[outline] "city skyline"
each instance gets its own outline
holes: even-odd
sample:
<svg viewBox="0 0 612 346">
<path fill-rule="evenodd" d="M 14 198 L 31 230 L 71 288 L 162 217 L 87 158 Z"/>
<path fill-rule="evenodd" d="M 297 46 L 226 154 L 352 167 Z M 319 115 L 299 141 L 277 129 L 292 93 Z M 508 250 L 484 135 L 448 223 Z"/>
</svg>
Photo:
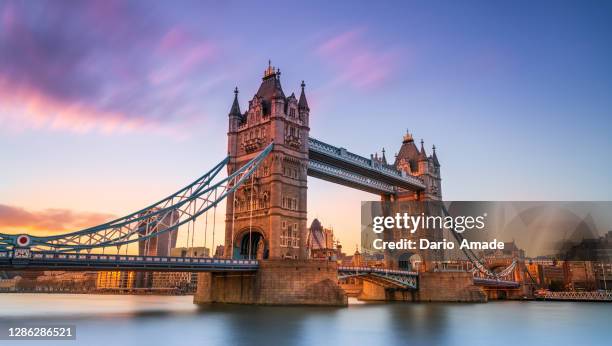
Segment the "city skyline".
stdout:
<svg viewBox="0 0 612 346">
<path fill-rule="evenodd" d="M 311 112 L 311 135 L 365 156 L 385 148 L 389 157 L 399 149 L 406 128 L 425 143 L 428 155 L 435 143 L 442 167 L 442 187 L 446 200 L 607 200 L 612 191 L 608 180 L 612 167 L 605 159 L 612 146 L 609 139 L 611 102 L 606 93 L 612 85 L 610 61 L 612 48 L 605 35 L 612 25 L 598 6 L 579 7 L 569 2 L 535 4 L 527 16 L 520 5 L 490 7 L 481 3 L 458 15 L 456 5 L 422 7 L 416 4 L 385 3 L 369 9 L 362 5 L 318 4 L 300 7 L 296 17 L 286 17 L 280 4 L 231 6 L 193 3 L 191 9 L 141 3 L 97 2 L 78 4 L 63 2 L 22 3 L 9 1 L 0 3 L 0 139 L 2 162 L 9 164 L 0 172 L 0 231 L 37 232 L 75 230 L 126 214 L 187 184 L 225 156 L 227 118 L 236 85 L 242 109 L 255 92 L 268 59 L 281 69 L 283 87 L 287 93 L 296 92 L 304 79 Z M 309 178 L 308 223 L 316 217 L 333 228 L 347 249 L 359 242 L 359 202 L 379 197 Z M 257 16 L 270 16 L 276 20 L 247 24 Z M 218 217 L 217 230 L 222 234 L 224 217 Z M 163 164 L 147 165 L 164 157 Z M 353 16 L 335 14 L 342 9 Z M 568 186 L 568 180 L 582 185 Z"/>
</svg>

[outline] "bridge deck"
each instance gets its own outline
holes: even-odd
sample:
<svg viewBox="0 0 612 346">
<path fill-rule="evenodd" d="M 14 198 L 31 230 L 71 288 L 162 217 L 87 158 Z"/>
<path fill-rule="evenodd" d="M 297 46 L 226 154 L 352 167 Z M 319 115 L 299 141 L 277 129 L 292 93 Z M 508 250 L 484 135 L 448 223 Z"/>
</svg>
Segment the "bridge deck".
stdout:
<svg viewBox="0 0 612 346">
<path fill-rule="evenodd" d="M 12 251 L 0 251 L 0 270 L 22 270 L 26 269 L 63 270 L 119 270 L 152 271 L 196 272 L 235 271 L 256 271 L 260 265 L 257 260 L 237 260 L 191 257 L 172 257 L 150 256 L 91 254 L 63 253 L 39 252 L 32 251 L 30 256 L 26 258 L 13 258 Z"/>
<path fill-rule="evenodd" d="M 521 283 L 514 281 L 501 280 L 493 279 L 483 278 L 475 277 L 474 280 L 474 284 L 476 285 L 488 287 L 505 288 L 519 288 Z"/>
<path fill-rule="evenodd" d="M 343 279 L 351 277 L 373 277 L 390 284 L 395 287 L 414 290 L 418 289 L 418 273 L 409 271 L 389 269 L 369 267 L 338 266 L 338 275 L 339 279 Z"/>
<path fill-rule="evenodd" d="M 309 174 L 316 177 L 370 192 L 381 193 L 393 193 L 398 188 L 414 191 L 420 191 L 426 188 L 423 181 L 415 176 L 407 175 L 393 168 L 381 164 L 373 160 L 352 153 L 343 148 L 336 147 L 313 138 L 309 138 L 309 158 L 311 162 L 309 165 Z"/>
</svg>

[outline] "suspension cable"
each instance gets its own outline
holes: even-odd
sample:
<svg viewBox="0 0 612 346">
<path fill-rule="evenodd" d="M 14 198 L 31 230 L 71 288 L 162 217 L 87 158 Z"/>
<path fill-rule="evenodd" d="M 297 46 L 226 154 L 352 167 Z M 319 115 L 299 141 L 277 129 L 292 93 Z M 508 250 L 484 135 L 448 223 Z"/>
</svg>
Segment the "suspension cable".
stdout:
<svg viewBox="0 0 612 346">
<path fill-rule="evenodd" d="M 167 255 L 170 256 L 171 256 L 171 251 L 172 235 L 173 231 L 169 231 L 171 232 L 168 232 L 168 246 Z M 173 225 L 174 225 L 174 212 L 172 212 L 170 216 L 170 224 Z"/>
<path fill-rule="evenodd" d="M 217 206 L 215 203 L 213 210 L 213 229 L 212 242 L 211 246 L 214 247 L 215 245 L 215 238 L 216 220 L 216 212 Z M 215 189 L 215 201 L 217 198 L 217 192 Z"/>
<path fill-rule="evenodd" d="M 251 174 L 251 181 L 250 202 L 250 206 L 249 227 L 249 239 L 248 256 L 249 260 L 251 260 L 252 250 L 252 223 L 253 211 L 254 207 L 253 204 L 254 186 L 255 174 Z"/>
<path fill-rule="evenodd" d="M 192 250 L 194 246 L 195 230 L 196 224 L 196 219 L 198 218 L 193 218 L 192 235 L 191 246 Z M 193 213 L 195 216 L 196 210 L 196 203 L 193 203 Z"/>
<path fill-rule="evenodd" d="M 187 232 L 186 245 L 186 249 L 190 248 L 189 247 L 190 230 L 191 222 L 188 222 L 187 225 Z"/>
<path fill-rule="evenodd" d="M 206 211 L 205 214 L 205 220 L 204 237 L 204 246 L 206 249 L 207 245 L 207 237 L 208 219 L 208 211 Z M 212 251 L 212 249 L 209 249 L 209 256 L 212 257 L 210 255 Z"/>
<path fill-rule="evenodd" d="M 234 255 L 234 231 L 235 219 L 236 199 L 236 194 L 237 190 L 233 190 L 235 191 L 232 194 L 232 216 L 231 243 L 230 254 L 230 258 L 233 259 Z M 235 185 L 235 180 L 234 183 Z"/>
<path fill-rule="evenodd" d="M 86 249 L 101 248 L 104 253 L 108 247 L 126 244 L 131 242 L 138 243 L 139 253 L 144 251 L 148 254 L 156 243 L 150 240 L 167 232 L 175 231 L 177 237 L 179 228 L 210 209 L 214 208 L 213 243 L 215 247 L 216 227 L 216 208 L 219 202 L 227 197 L 228 193 L 234 194 L 238 188 L 242 185 L 274 147 L 271 143 L 257 156 L 250 161 L 243 167 L 234 170 L 233 174 L 210 187 L 210 184 L 222 167 L 228 163 L 229 157 L 218 164 L 213 170 L 186 187 L 158 202 L 150 206 L 118 219 L 103 224 L 78 231 L 65 234 L 46 237 L 32 237 L 34 246 L 44 248 L 51 248 L 58 252 L 62 252 Z M 193 214 L 187 213 L 188 204 L 195 203 L 196 199 L 204 200 L 203 195 L 214 191 L 215 198 L 211 200 L 206 197 L 204 210 L 198 211 L 197 204 L 193 205 L 197 211 Z M 170 211 L 179 212 L 179 221 L 176 225 L 172 226 L 160 221 L 160 217 Z M 16 241 L 16 236 L 0 234 L 0 246 L 4 241 L 13 245 Z M 195 236 L 196 222 L 192 226 L 188 226 L 188 236 L 192 235 L 192 246 L 195 242 Z M 233 182 L 233 186 L 226 186 L 227 182 Z M 156 216 L 158 220 L 151 222 Z"/>
</svg>

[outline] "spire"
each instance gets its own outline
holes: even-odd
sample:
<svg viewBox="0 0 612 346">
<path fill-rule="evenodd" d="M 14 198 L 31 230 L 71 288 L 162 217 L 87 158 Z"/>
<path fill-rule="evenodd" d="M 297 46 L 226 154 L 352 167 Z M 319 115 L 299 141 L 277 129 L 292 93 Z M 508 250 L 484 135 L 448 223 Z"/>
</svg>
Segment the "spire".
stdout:
<svg viewBox="0 0 612 346">
<path fill-rule="evenodd" d="M 261 98 L 264 110 L 264 115 L 270 114 L 271 110 L 271 105 L 274 99 L 279 99 L 286 100 L 285 96 L 281 86 L 279 70 L 274 68 L 271 64 L 270 60 L 268 66 L 264 72 L 264 76 L 262 80 L 261 84 L 256 94 L 257 97 Z"/>
<path fill-rule="evenodd" d="M 272 94 L 273 98 L 278 99 L 276 98 L 285 99 L 285 96 L 281 86 L 280 79 L 280 69 L 277 69 L 275 73 L 274 84 L 274 90 Z"/>
<path fill-rule="evenodd" d="M 385 150 L 383 146 L 382 151 L 382 157 L 381 159 L 382 161 L 386 166 L 387 162 L 385 154 Z"/>
<path fill-rule="evenodd" d="M 421 141 L 421 146 L 419 156 L 419 160 L 426 160 L 427 158 L 424 147 L 424 142 L 422 138 Z"/>
<path fill-rule="evenodd" d="M 408 129 L 407 128 L 406 133 L 404 136 L 403 143 L 406 143 L 413 142 L 413 138 L 411 133 L 410 133 Z"/>
<path fill-rule="evenodd" d="M 237 86 L 234 91 L 235 96 L 234 99 L 229 115 L 231 116 L 234 115 L 240 116 L 242 115 L 240 109 L 238 101 L 238 94 L 239 92 Z"/>
<path fill-rule="evenodd" d="M 303 109 L 309 111 L 309 108 L 305 94 L 305 85 L 304 81 L 302 81 L 301 86 L 301 94 L 298 103 L 298 107 L 299 109 Z"/>
<path fill-rule="evenodd" d="M 432 157 L 434 165 L 439 168 L 440 164 L 437 157 L 436 152 L 436 148 L 434 144 L 432 148 L 433 152 Z"/>
<path fill-rule="evenodd" d="M 399 151 L 395 158 L 394 166 L 399 167 L 400 163 L 409 163 L 413 171 L 415 168 L 420 155 L 419 149 L 415 143 L 412 134 L 406 129 L 406 133 L 403 137 L 403 141 Z"/>
<path fill-rule="evenodd" d="M 264 72 L 264 77 L 262 78 L 266 79 L 271 76 L 275 76 L 276 72 L 275 73 L 275 69 L 271 64 L 271 60 L 268 61 L 268 66 L 266 70 Z"/>
</svg>

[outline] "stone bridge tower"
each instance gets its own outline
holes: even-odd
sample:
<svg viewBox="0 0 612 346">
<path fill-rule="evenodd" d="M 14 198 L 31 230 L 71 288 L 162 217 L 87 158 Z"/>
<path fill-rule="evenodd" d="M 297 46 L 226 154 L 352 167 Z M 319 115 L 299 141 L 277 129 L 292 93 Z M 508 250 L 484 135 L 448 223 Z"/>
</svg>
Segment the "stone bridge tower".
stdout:
<svg viewBox="0 0 612 346">
<path fill-rule="evenodd" d="M 395 160 L 390 166 L 409 175 L 419 177 L 425 184 L 425 189 L 420 191 L 399 190 L 395 195 L 385 195 L 381 197 L 386 215 L 394 215 L 398 212 L 407 212 L 413 215 L 418 215 L 422 213 L 426 215 L 443 215 L 438 202 L 442 201 L 440 164 L 436 154 L 435 145 L 432 149 L 432 154 L 428 156 L 425 149 L 423 140 L 421 140 L 420 149 L 415 143 L 412 135 L 408 131 L 404 136 L 400 150 L 396 155 Z M 444 253 L 440 251 L 426 250 L 394 250 L 385 252 L 385 264 L 390 268 L 429 270 L 435 269 L 436 262 L 444 260 Z M 435 242 L 445 238 L 443 230 L 421 229 L 412 234 L 396 229 L 387 235 L 387 240 L 411 239 L 417 242 L 422 238 Z M 383 164 L 387 165 L 384 149 L 381 159 L 377 156 L 372 158 Z M 421 263 L 415 268 L 416 261 Z"/>
<path fill-rule="evenodd" d="M 234 100 L 229 115 L 228 150 L 230 161 L 227 167 L 229 175 L 253 158 L 270 143 L 274 143 L 273 150 L 260 166 L 253 179 L 245 182 L 234 194 L 230 194 L 227 199 L 224 256 L 228 258 L 237 258 L 280 259 L 285 258 L 306 259 L 307 213 L 307 178 L 309 123 L 309 109 L 304 90 L 305 84 L 301 83 L 301 92 L 299 100 L 293 93 L 287 98 L 282 90 L 280 78 L 281 71 L 269 65 L 264 74 L 260 87 L 249 103 L 247 112 L 241 113 L 238 99 L 238 91 L 236 87 Z"/>
<path fill-rule="evenodd" d="M 422 179 L 426 186 L 425 190 L 417 193 L 411 192 L 399 192 L 396 197 L 399 200 L 440 201 L 442 198 L 441 183 L 440 164 L 437 157 L 435 145 L 433 146 L 431 155 L 427 156 L 424 146 L 424 142 L 422 139 L 418 150 L 411 133 L 407 132 L 403 139 L 402 145 L 395 159 L 393 166 L 397 169 L 411 175 L 416 176 Z"/>
</svg>

